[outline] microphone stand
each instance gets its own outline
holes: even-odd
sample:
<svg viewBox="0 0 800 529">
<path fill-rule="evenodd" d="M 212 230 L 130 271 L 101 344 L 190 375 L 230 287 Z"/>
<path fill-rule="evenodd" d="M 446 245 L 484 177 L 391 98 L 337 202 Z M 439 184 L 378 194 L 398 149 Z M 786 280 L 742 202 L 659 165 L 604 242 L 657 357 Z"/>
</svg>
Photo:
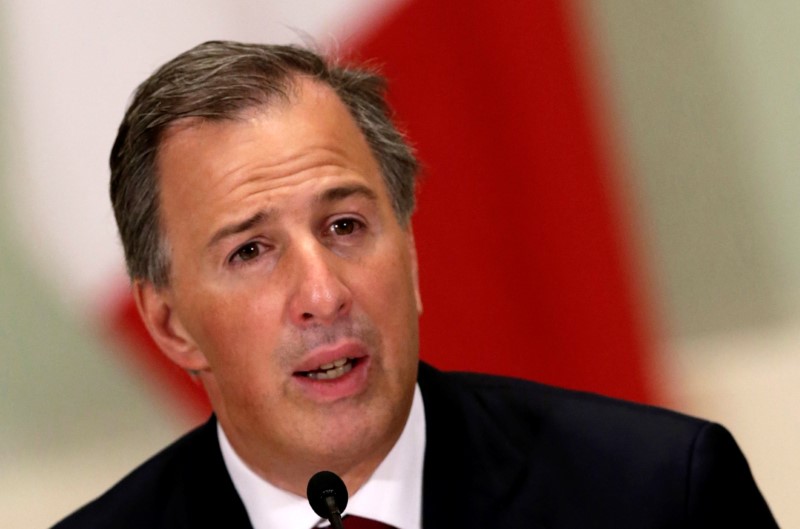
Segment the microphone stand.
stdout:
<svg viewBox="0 0 800 529">
<path fill-rule="evenodd" d="M 334 496 L 327 496 L 325 499 L 330 513 L 329 520 L 333 529 L 344 529 L 341 514 L 338 507 Z"/>
</svg>

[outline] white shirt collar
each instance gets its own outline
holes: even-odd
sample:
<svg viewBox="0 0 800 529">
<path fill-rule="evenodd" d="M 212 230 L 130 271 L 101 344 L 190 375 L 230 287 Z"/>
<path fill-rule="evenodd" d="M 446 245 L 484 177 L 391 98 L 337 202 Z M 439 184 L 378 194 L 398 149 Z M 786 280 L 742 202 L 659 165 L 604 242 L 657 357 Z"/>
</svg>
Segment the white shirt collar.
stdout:
<svg viewBox="0 0 800 529">
<path fill-rule="evenodd" d="M 409 417 L 398 441 L 367 482 L 349 499 L 345 514 L 357 515 L 386 523 L 399 529 L 421 529 L 422 484 L 425 443 L 425 421 L 424 408 L 420 391 L 416 385 Z M 310 509 L 307 499 L 277 488 L 254 473 L 235 452 L 218 422 L 217 429 L 219 442 L 224 462 L 228 472 L 249 516 L 253 529 L 310 529 L 323 521 Z"/>
</svg>

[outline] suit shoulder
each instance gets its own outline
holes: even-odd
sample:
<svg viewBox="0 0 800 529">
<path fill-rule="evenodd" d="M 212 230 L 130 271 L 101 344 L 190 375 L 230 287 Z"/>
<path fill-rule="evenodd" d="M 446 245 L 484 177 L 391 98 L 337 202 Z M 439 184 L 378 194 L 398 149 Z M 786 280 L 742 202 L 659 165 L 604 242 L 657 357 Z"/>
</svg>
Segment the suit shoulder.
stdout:
<svg viewBox="0 0 800 529">
<path fill-rule="evenodd" d="M 443 373 L 453 391 L 454 399 L 469 419 L 475 435 L 522 456 L 533 453 L 567 461 L 577 470 L 590 468 L 635 472 L 635 468 L 650 468 L 661 471 L 655 467 L 685 468 L 701 432 L 713 423 L 662 408 L 630 402 L 589 393 L 559 388 L 521 379 L 469 373 Z"/>
</svg>

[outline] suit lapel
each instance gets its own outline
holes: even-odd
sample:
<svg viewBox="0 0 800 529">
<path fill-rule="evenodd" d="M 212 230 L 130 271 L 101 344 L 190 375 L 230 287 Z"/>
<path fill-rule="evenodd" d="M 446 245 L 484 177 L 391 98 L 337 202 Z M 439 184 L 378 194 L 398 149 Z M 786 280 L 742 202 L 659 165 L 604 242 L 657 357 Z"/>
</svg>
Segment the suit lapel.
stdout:
<svg viewBox="0 0 800 529">
<path fill-rule="evenodd" d="M 509 527 L 521 526 L 534 529 L 545 527 L 537 521 L 535 505 L 530 508 L 531 515 L 520 525 L 520 520 L 509 519 L 507 513 L 512 503 L 520 501 L 518 488 L 529 476 L 527 471 L 529 463 L 525 455 L 503 442 L 498 442 L 493 434 L 497 420 L 502 422 L 504 418 L 495 419 L 491 425 L 487 421 L 479 399 L 463 384 L 421 362 L 418 379 L 424 403 L 426 426 L 426 445 L 423 475 L 423 529 L 431 529 Z"/>
<path fill-rule="evenodd" d="M 244 506 L 236 491 L 225 466 L 217 438 L 216 421 L 213 416 L 200 430 L 196 443 L 191 445 L 186 461 L 181 470 L 186 477 L 179 482 L 186 484 L 182 494 L 182 501 L 184 505 L 185 527 L 223 527 L 231 529 L 253 529 Z"/>
</svg>

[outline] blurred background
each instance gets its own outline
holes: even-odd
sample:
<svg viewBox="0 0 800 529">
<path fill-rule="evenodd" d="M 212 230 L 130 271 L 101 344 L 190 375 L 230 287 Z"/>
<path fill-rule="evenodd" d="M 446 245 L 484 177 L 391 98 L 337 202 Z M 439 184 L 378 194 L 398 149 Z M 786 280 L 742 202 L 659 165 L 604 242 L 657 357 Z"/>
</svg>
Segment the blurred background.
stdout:
<svg viewBox="0 0 800 529">
<path fill-rule="evenodd" d="M 566 2 L 460 1 L 457 11 L 429 0 L 291 0 L 108 1 L 7 0 L 0 7 L 0 425 L 0 527 L 47 527 L 110 486 L 140 462 L 204 418 L 205 402 L 151 353 L 131 315 L 119 243 L 107 197 L 107 155 L 127 102 L 135 86 L 167 59 L 206 39 L 231 39 L 259 42 L 311 42 L 338 55 L 375 59 L 390 79 L 390 99 L 425 165 L 416 223 L 425 311 L 422 321 L 422 356 L 440 367 L 506 373 L 666 406 L 723 423 L 735 434 L 781 527 L 800 526 L 796 479 L 800 472 L 800 186 L 800 4 L 789 0 L 665 1 L 591 0 Z"/>
</svg>

